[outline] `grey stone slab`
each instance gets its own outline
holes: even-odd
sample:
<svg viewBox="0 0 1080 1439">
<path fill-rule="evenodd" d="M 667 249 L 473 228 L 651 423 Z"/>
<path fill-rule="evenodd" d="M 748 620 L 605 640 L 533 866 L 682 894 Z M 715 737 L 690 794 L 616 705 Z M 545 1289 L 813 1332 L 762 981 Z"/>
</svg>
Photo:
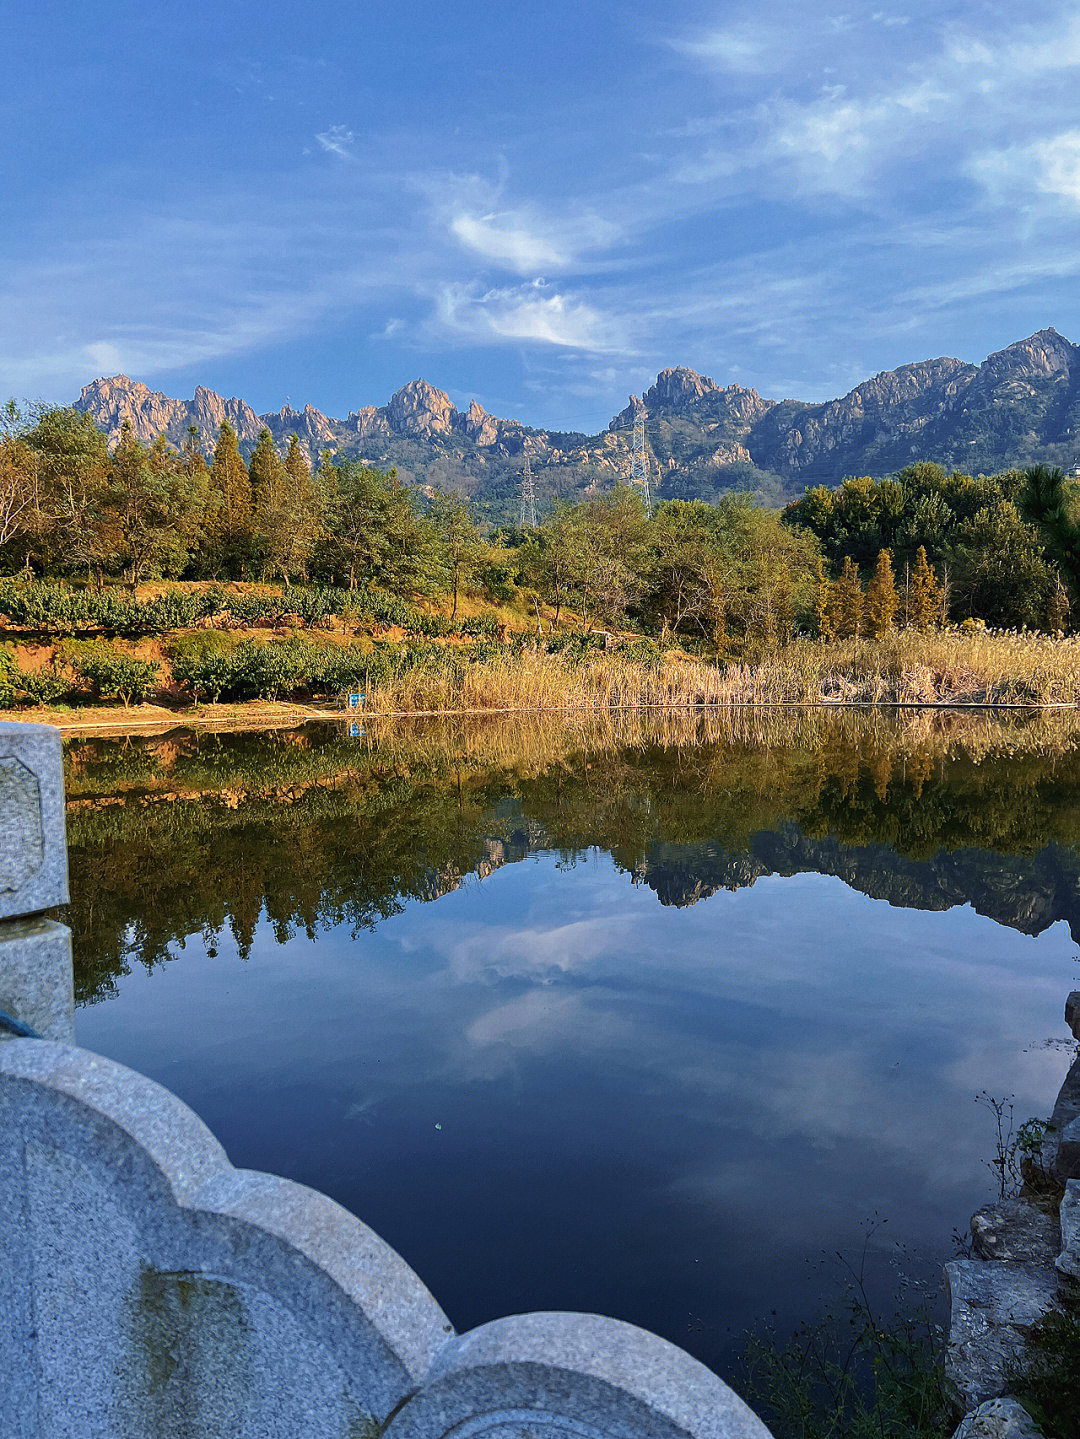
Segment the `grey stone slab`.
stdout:
<svg viewBox="0 0 1080 1439">
<path fill-rule="evenodd" d="M 1076 1177 L 1069 1172 L 1077 1157 L 1075 1153 L 1062 1153 L 1062 1145 L 1070 1128 L 1080 1117 L 1080 1055 L 1070 1066 L 1054 1104 L 1040 1155 L 1037 1159 L 1037 1165 L 1025 1160 L 1022 1166 L 1025 1178 L 1035 1188 L 1044 1187 L 1047 1178 L 1054 1184 L 1059 1184 L 1069 1177 Z"/>
<path fill-rule="evenodd" d="M 1080 1115 L 1066 1123 L 1057 1131 L 1052 1171 L 1055 1178 L 1061 1183 L 1066 1183 L 1070 1180 L 1080 1178 Z"/>
<path fill-rule="evenodd" d="M 1080 991 L 1073 991 L 1067 998 L 1065 1009 L 1065 1019 L 1075 1038 L 1080 1041 Z"/>
<path fill-rule="evenodd" d="M 1060 1210 L 1061 1249 L 1055 1261 L 1058 1271 L 1074 1279 L 1080 1278 L 1080 1180 L 1072 1179 L 1067 1183 Z"/>
<path fill-rule="evenodd" d="M 0 1385 L 0 1435 L 30 1439 L 305 1439 L 360 1439 L 416 1388 L 453 1332 L 444 1313 L 405 1262 L 366 1226 L 324 1196 L 273 1176 L 234 1170 L 213 1135 L 177 1097 L 136 1073 L 85 1051 L 43 1040 L 15 1040 L 0 1047 L 0 1365 L 14 1380 Z"/>
<path fill-rule="evenodd" d="M 0 921 L 0 1010 L 27 1025 L 45 1038 L 69 1043 L 73 1041 L 74 1002 L 71 936 L 68 927 L 36 917 Z M 0 1028 L 0 1042 L 9 1037 Z"/>
<path fill-rule="evenodd" d="M 475 1439 L 713 1439 L 768 1439 L 768 1431 L 755 1414 L 713 1373 L 679 1349 L 633 1326 L 592 1315 L 542 1312 L 498 1320 L 453 1340 L 437 1357 L 427 1381 L 390 1422 L 384 1439 Z"/>
<path fill-rule="evenodd" d="M 47 726 L 5 722 L 0 724 L 0 919 L 33 914 L 68 902 L 68 878 L 61 737 L 57 729 Z"/>
<path fill-rule="evenodd" d="M 954 1439 L 1041 1439 L 1041 1435 L 1027 1411 L 1018 1401 L 1012 1398 L 1005 1397 L 988 1401 L 966 1416 L 955 1433 Z"/>
<path fill-rule="evenodd" d="M 946 1266 L 951 1306 L 950 1330 L 946 1356 L 946 1377 L 966 1410 L 1004 1394 L 1008 1365 L 1023 1352 L 1028 1331 L 1057 1301 L 1063 1282 L 1051 1266 L 993 1263 L 976 1260 L 955 1260 Z"/>
<path fill-rule="evenodd" d="M 981 1259 L 1015 1263 L 1030 1263 L 1046 1265 L 1052 1263 L 1060 1248 L 1060 1233 L 1057 1219 L 1053 1214 L 1024 1199 L 1017 1199 L 985 1205 L 972 1216 L 971 1229 L 974 1251 Z"/>
</svg>

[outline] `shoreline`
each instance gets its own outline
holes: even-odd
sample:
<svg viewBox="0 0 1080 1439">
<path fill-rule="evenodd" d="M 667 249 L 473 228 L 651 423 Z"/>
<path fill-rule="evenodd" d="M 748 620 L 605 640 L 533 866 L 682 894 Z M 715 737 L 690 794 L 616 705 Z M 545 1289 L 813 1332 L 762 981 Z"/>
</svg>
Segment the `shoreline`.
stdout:
<svg viewBox="0 0 1080 1439">
<path fill-rule="evenodd" d="M 120 734 L 153 729 L 193 728 L 211 730 L 277 728 L 312 721 L 354 722 L 462 717 L 471 719 L 521 715 L 583 717 L 598 717 L 618 713 L 654 711 L 658 713 L 690 715 L 729 710 L 866 711 L 876 712 L 971 711 L 1008 714 L 1080 711 L 1080 704 L 1065 702 L 949 701 L 881 701 L 839 700 L 742 700 L 677 703 L 658 702 L 581 705 L 346 710 L 285 702 L 251 701 L 172 710 L 161 706 L 93 706 L 93 718 L 76 717 L 77 711 L 59 711 L 45 707 L 5 712 L 4 722 L 51 725 L 64 733 Z"/>
</svg>

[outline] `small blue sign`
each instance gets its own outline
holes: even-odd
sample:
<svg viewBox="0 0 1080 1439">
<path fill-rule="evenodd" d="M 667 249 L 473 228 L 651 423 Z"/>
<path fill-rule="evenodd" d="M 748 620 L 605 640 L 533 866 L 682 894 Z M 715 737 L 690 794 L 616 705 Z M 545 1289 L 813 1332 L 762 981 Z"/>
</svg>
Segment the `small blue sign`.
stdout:
<svg viewBox="0 0 1080 1439">
<path fill-rule="evenodd" d="M 365 696 L 363 692 L 357 692 L 347 694 L 347 704 L 349 709 L 356 709 L 362 706 Z"/>
<path fill-rule="evenodd" d="M 347 726 L 347 736 L 350 738 L 359 738 L 364 737 L 366 732 L 364 727 L 360 724 L 356 722 L 350 722 Z"/>
</svg>

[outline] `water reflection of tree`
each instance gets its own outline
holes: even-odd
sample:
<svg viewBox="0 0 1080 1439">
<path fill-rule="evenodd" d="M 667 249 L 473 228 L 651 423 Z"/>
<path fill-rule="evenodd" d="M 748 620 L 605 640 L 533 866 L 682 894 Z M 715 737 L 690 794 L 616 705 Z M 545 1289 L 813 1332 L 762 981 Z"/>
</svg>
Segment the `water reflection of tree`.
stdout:
<svg viewBox="0 0 1080 1439">
<path fill-rule="evenodd" d="M 153 741 L 82 741 L 68 747 L 69 823 L 78 990 L 82 1001 L 105 995 L 132 960 L 153 968 L 198 934 L 211 949 L 226 930 L 246 955 L 263 914 L 280 940 L 333 925 L 367 929 L 412 900 L 431 900 L 460 882 L 541 847 L 569 857 L 596 845 L 668 903 L 688 903 L 718 888 L 750 884 L 760 873 L 818 869 L 897 902 L 937 908 L 969 898 L 990 914 L 1026 929 L 1073 915 L 1080 864 L 1080 724 L 1070 718 L 1006 726 L 975 716 L 964 726 L 951 717 L 882 718 L 740 712 L 651 723 L 639 715 L 577 731 L 555 723 L 487 727 L 433 726 L 373 734 L 361 746 L 325 729 L 228 736 L 178 732 Z"/>
</svg>

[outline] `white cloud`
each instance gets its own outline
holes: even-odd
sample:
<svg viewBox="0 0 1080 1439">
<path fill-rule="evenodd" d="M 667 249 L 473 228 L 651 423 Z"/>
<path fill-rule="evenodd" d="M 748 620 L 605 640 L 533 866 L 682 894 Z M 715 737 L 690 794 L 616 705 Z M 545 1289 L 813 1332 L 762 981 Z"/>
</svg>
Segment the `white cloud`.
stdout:
<svg viewBox="0 0 1080 1439">
<path fill-rule="evenodd" d="M 1041 196 L 1052 197 L 1067 212 L 1080 208 L 1080 130 L 1072 129 L 1024 144 L 985 150 L 974 155 L 969 163 L 969 173 L 982 187 L 990 201 L 998 206 L 1029 209 Z M 1036 268 L 1045 257 L 1045 250 L 1035 263 Z"/>
<path fill-rule="evenodd" d="M 344 159 L 353 159 L 352 150 L 355 140 L 353 132 L 343 125 L 331 125 L 327 131 L 317 133 L 315 138 L 324 151 L 334 154 Z"/>
<path fill-rule="evenodd" d="M 476 284 L 451 283 L 443 286 L 438 298 L 437 319 L 448 332 L 474 341 L 522 341 L 593 352 L 623 351 L 630 347 L 621 325 L 592 305 L 568 293 L 548 293 L 541 281 L 525 286 L 484 289 Z"/>
<path fill-rule="evenodd" d="M 490 215 L 482 217 L 463 213 L 454 217 L 450 224 L 451 231 L 464 246 L 486 258 L 505 264 L 521 273 L 534 273 L 539 269 L 565 267 L 568 257 L 548 237 L 530 231 L 505 217 Z"/>
<path fill-rule="evenodd" d="M 672 38 L 667 42 L 671 49 L 720 70 L 747 73 L 757 73 L 778 66 L 780 38 L 774 30 L 741 24 L 700 31 L 693 35 Z"/>
</svg>

